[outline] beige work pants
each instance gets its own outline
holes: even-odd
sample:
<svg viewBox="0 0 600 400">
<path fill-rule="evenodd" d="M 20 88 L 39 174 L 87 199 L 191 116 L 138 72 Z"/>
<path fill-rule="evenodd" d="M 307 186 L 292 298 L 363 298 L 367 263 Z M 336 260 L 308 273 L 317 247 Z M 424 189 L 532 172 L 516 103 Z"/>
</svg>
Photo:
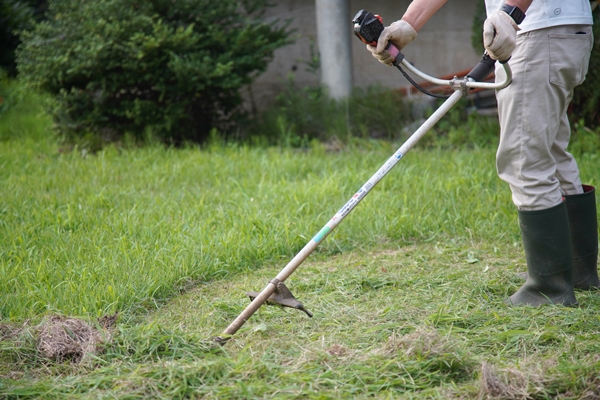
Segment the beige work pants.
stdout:
<svg viewBox="0 0 600 400">
<path fill-rule="evenodd" d="M 558 205 L 562 200 L 562 196 L 583 193 L 576 160 L 567 150 L 571 132 L 567 115 L 567 109 L 572 98 L 574 88 L 584 81 L 594 40 L 590 25 L 564 25 L 527 32 L 517 36 L 517 46 L 510 60 L 513 76 L 512 83 L 506 88 L 496 91 L 501 132 L 496 164 L 499 177 L 510 185 L 513 201 L 519 210 L 542 210 Z M 496 72 L 499 81 L 504 80 L 504 71 L 498 62 Z"/>
</svg>

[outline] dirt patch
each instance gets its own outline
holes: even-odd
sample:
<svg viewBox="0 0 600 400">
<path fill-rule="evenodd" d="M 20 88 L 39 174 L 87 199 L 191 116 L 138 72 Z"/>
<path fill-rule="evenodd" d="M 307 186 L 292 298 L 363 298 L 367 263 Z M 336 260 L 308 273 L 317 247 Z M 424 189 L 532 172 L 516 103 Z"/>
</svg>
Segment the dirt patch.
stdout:
<svg viewBox="0 0 600 400">
<path fill-rule="evenodd" d="M 337 344 L 333 344 L 327 349 L 327 353 L 332 356 L 338 357 L 342 357 L 348 354 L 348 349 L 341 345 Z"/>
<path fill-rule="evenodd" d="M 106 330 L 112 330 L 116 325 L 116 324 L 118 317 L 118 313 L 116 313 L 112 315 L 106 315 L 98 319 L 98 322 L 100 326 Z"/>
<path fill-rule="evenodd" d="M 77 363 L 80 362 L 89 354 L 93 355 L 98 354 L 102 351 L 102 345 L 110 339 L 111 328 L 116 324 L 117 314 L 111 316 L 105 316 L 98 320 L 98 326 L 94 326 L 80 319 L 72 318 L 61 316 L 50 316 L 39 328 L 39 333 L 37 339 L 37 349 L 43 357 L 54 361 L 61 362 L 67 360 Z"/>
</svg>

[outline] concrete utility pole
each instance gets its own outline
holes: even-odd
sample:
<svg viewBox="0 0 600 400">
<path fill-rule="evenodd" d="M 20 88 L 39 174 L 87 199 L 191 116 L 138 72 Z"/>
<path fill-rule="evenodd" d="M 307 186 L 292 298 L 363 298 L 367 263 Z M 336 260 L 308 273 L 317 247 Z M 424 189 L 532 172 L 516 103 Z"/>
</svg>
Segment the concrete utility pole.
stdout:
<svg viewBox="0 0 600 400">
<path fill-rule="evenodd" d="M 320 55 L 321 81 L 329 90 L 330 96 L 335 99 L 341 99 L 349 96 L 352 89 L 352 62 L 351 49 L 352 27 L 349 6 L 349 0 L 316 0 L 316 15 L 318 44 Z"/>
</svg>

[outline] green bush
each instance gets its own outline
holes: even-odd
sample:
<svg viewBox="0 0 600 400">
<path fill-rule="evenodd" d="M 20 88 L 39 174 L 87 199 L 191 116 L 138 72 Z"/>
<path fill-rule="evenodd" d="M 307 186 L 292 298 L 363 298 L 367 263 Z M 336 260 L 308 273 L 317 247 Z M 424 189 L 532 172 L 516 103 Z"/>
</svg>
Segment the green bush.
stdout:
<svg viewBox="0 0 600 400">
<path fill-rule="evenodd" d="M 142 139 L 150 134 L 168 142 L 203 141 L 213 128 L 225 129 L 241 100 L 239 89 L 260 72 L 265 70 L 274 50 L 290 42 L 287 28 L 259 19 L 267 5 L 267 0 L 222 1 L 196 0 L 101 0 L 94 2 L 70 0 L 50 0 L 47 20 L 21 35 L 22 43 L 17 53 L 18 71 L 27 82 L 55 96 L 52 114 L 59 129 L 71 137 L 79 137 L 92 134 L 105 140 L 119 140 L 126 134 Z"/>
<path fill-rule="evenodd" d="M 0 116 L 9 109 L 12 102 L 12 88 L 10 82 L 8 78 L 8 74 L 4 70 L 0 69 Z"/>
<path fill-rule="evenodd" d="M 31 28 L 34 22 L 34 17 L 35 9 L 33 0 L 28 1 L 14 0 L 0 0 L 0 68 L 4 69 L 8 74 L 13 76 L 16 74 L 15 51 L 19 43 L 19 40 L 16 31 L 24 29 Z"/>
<path fill-rule="evenodd" d="M 593 12 L 594 20 L 593 30 L 595 41 L 590 60 L 586 81 L 580 86 L 576 88 L 570 109 L 571 117 L 571 121 L 583 121 L 587 126 L 593 128 L 600 127 L 600 7 L 596 7 Z"/>
<path fill-rule="evenodd" d="M 500 130 L 497 117 L 491 117 L 478 114 L 477 109 L 472 99 L 466 98 L 462 98 L 443 116 L 419 142 L 417 146 L 423 148 L 434 148 L 455 149 L 476 148 L 497 147 L 499 137 L 498 134 Z M 442 103 L 441 99 L 437 104 L 438 108 Z"/>
<path fill-rule="evenodd" d="M 471 41 L 473 49 L 479 54 L 483 54 L 485 50 L 483 43 L 483 39 L 482 35 L 483 29 L 483 24 L 486 18 L 485 0 L 477 0 L 475 15 L 472 24 L 472 30 Z"/>
<path fill-rule="evenodd" d="M 569 152 L 578 156 L 588 153 L 594 154 L 600 152 L 600 128 L 598 126 L 594 129 L 587 127 L 584 121 L 580 120 L 574 124 L 572 132 L 572 137 L 568 147 Z"/>
<path fill-rule="evenodd" d="M 338 101 L 330 98 L 325 87 L 298 87 L 291 76 L 286 85 L 270 108 L 258 116 L 249 130 L 250 137 L 263 137 L 271 144 L 282 144 L 288 146 L 302 146 L 314 139 L 324 141 L 335 139 L 345 141 L 350 137 L 385 139 L 397 139 L 403 127 L 412 122 L 411 107 L 404 99 L 399 91 L 374 86 L 367 89 L 355 88 L 348 100 Z"/>
</svg>

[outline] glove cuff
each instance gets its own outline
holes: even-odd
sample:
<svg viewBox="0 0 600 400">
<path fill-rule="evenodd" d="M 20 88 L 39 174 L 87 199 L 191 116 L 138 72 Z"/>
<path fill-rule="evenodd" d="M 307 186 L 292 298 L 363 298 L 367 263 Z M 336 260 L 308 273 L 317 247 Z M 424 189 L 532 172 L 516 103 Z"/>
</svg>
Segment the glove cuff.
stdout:
<svg viewBox="0 0 600 400">
<path fill-rule="evenodd" d="M 521 24 L 524 19 L 526 15 L 521 9 L 515 6 L 510 6 L 506 4 L 504 4 L 501 8 L 500 10 L 504 12 L 512 18 L 517 25 Z"/>
<path fill-rule="evenodd" d="M 417 37 L 417 33 L 410 23 L 405 20 L 399 20 L 391 24 L 390 27 L 394 27 L 394 31 L 399 30 L 400 32 L 400 40 L 397 41 L 400 47 L 396 46 L 400 50 L 409 43 L 413 41 Z M 392 37 L 391 41 L 395 44 Z"/>
</svg>

